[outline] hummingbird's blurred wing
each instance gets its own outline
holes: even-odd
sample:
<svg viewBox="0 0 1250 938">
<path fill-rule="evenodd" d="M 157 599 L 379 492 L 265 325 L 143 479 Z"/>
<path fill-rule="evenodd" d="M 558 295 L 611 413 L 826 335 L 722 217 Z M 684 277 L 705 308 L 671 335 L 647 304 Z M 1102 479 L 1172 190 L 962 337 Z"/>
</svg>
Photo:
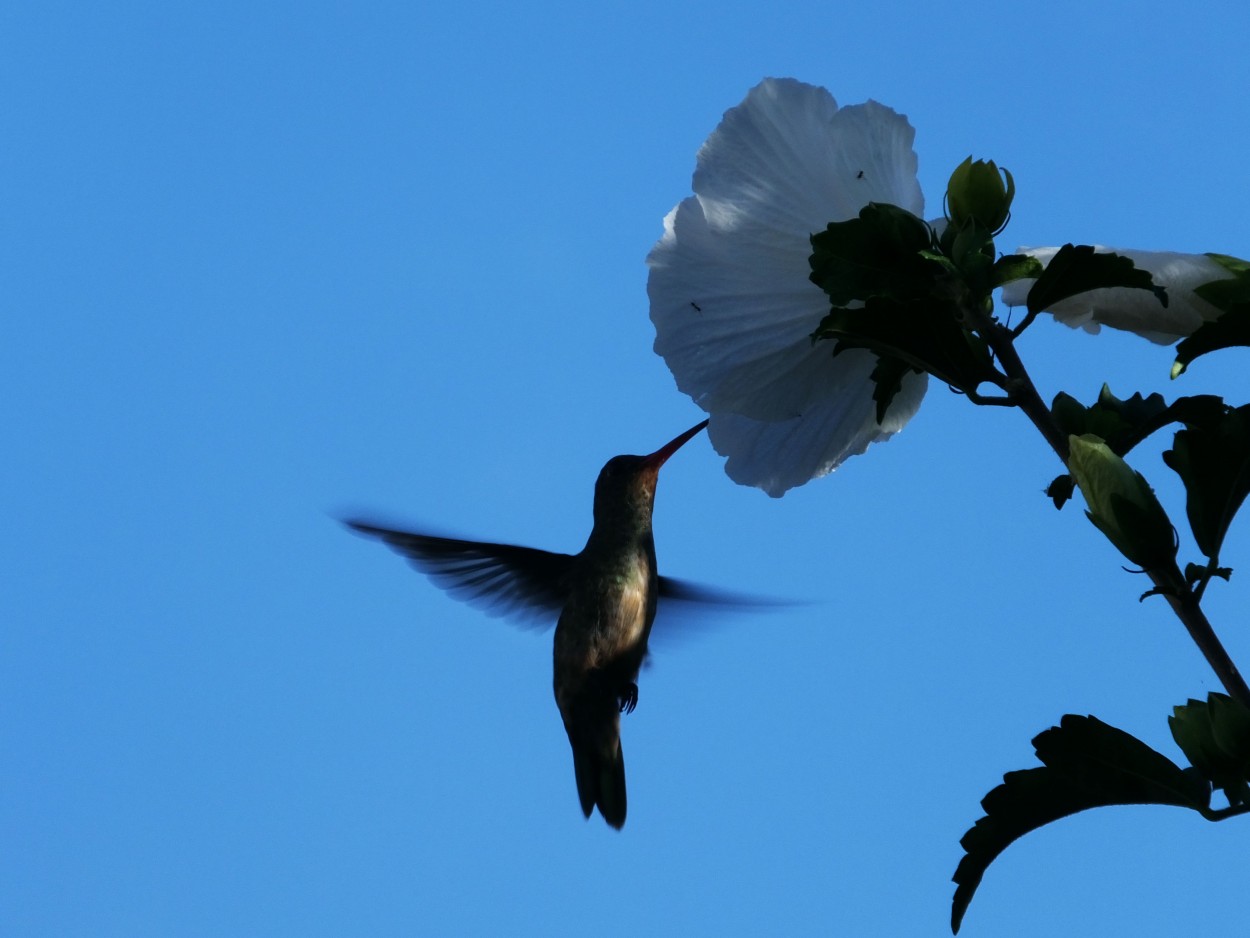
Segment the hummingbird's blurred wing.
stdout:
<svg viewBox="0 0 1250 938">
<path fill-rule="evenodd" d="M 569 571 L 574 558 L 570 555 L 511 545 L 470 541 L 390 529 L 356 521 L 346 521 L 347 525 L 358 533 L 379 539 L 409 560 L 410 564 L 455 599 L 468 603 L 491 615 L 511 618 L 522 626 L 543 629 L 553 627 L 567 599 Z"/>
<path fill-rule="evenodd" d="M 659 599 L 666 604 L 666 608 L 679 608 L 669 604 L 678 603 L 689 603 L 724 608 L 728 607 L 744 611 L 754 609 L 780 608 L 794 605 L 793 602 L 724 590 L 670 577 L 659 576 Z"/>
<path fill-rule="evenodd" d="M 652 648 L 668 651 L 674 651 L 688 640 L 702 637 L 710 631 L 724 628 L 734 622 L 736 614 L 776 611 L 798 605 L 793 602 L 750 594 L 727 591 L 669 577 L 659 577 L 659 606 L 650 639 Z"/>
</svg>

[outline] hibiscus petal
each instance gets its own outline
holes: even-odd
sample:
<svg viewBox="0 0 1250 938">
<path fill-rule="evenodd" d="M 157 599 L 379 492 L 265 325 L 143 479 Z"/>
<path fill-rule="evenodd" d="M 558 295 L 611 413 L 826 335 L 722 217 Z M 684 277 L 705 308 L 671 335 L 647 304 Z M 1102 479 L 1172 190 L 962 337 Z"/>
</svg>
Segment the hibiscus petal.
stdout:
<svg viewBox="0 0 1250 938">
<path fill-rule="evenodd" d="M 914 132 L 904 117 L 875 101 L 840 109 L 827 90 L 790 79 L 767 79 L 751 91 L 741 105 L 730 110 L 698 153 L 692 189 L 710 218 L 729 229 L 745 225 L 801 237 L 824 229 L 829 222 L 852 218 L 870 201 L 894 203 L 920 216 L 924 204 L 917 177 L 917 159 L 912 147 Z"/>
<path fill-rule="evenodd" d="M 891 202 L 917 214 L 924 212 L 912 142 L 915 133 L 904 117 L 875 102 L 839 109 L 827 91 L 789 79 L 768 79 L 752 90 L 742 104 L 730 110 L 699 152 L 692 195 L 666 217 L 664 234 L 648 257 L 651 316 L 657 331 L 655 350 L 665 358 L 681 389 L 717 418 L 729 413 L 750 421 L 721 421 L 720 446 L 734 448 L 734 465 L 758 465 L 746 474 L 763 478 L 769 459 L 789 460 L 792 455 L 775 450 L 770 434 L 766 451 L 752 456 L 723 428 L 759 421 L 801 421 L 806 425 L 783 434 L 803 445 L 796 459 L 821 475 L 874 440 L 890 435 L 873 420 L 872 357 L 860 351 L 833 357 L 825 342 L 813 349 L 810 336 L 830 307 L 826 295 L 809 281 L 810 236 L 831 222 L 853 218 L 868 201 Z M 819 398 L 832 392 L 847 399 L 830 403 Z M 777 493 L 812 477 L 781 483 Z M 791 466 L 781 473 L 788 479 L 795 475 Z M 748 434 L 766 444 L 760 431 Z M 813 434 L 826 434 L 818 446 Z M 806 426 L 823 420 L 819 430 Z"/>
<path fill-rule="evenodd" d="M 1094 333 L 1099 332 L 1102 325 L 1134 333 L 1159 344 L 1170 344 L 1190 334 L 1204 322 L 1218 318 L 1220 310 L 1193 292 L 1195 288 L 1209 282 L 1232 277 L 1232 273 L 1207 255 L 1121 249 L 1095 246 L 1097 252 L 1121 254 L 1131 259 L 1137 267 L 1149 271 L 1155 283 L 1166 288 L 1169 301 L 1165 308 L 1150 291 L 1124 288 L 1103 288 L 1089 291 L 1060 301 L 1047 309 L 1059 322 Z M 1028 278 L 1003 287 L 1002 300 L 1009 306 L 1025 305 L 1029 289 L 1035 281 Z M 1047 265 L 1057 251 L 1057 247 L 1018 249 L 1017 253 L 1035 257 Z"/>
<path fill-rule="evenodd" d="M 653 266 L 648 284 L 652 320 L 656 327 L 655 351 L 665 359 L 680 388 L 706 410 L 730 409 L 760 419 L 791 418 L 801 402 L 778 400 L 769 407 L 755 395 L 756 388 L 740 377 L 725 383 L 732 371 L 742 369 L 766 383 L 801 355 L 829 305 L 826 296 L 808 280 L 810 247 L 806 232 L 788 236 L 771 230 L 739 229 L 735 237 L 724 237 L 710 226 L 697 199 L 687 199 L 666 218 L 666 234 L 647 260 Z"/>
<path fill-rule="evenodd" d="M 927 388 L 927 375 L 914 373 L 907 375 L 882 424 L 876 423 L 875 402 L 865 402 L 860 395 L 832 393 L 814 396 L 810 409 L 795 419 L 783 421 L 758 421 L 730 413 L 712 413 L 707 431 L 716 451 L 727 457 L 726 472 L 735 482 L 760 488 L 773 497 L 780 497 L 788 490 L 829 473 L 849 457 L 863 453 L 871 443 L 884 441 L 901 429 L 917 410 Z M 838 357 L 856 356 L 866 378 L 875 363 L 872 356 L 861 350 L 849 350 Z"/>
</svg>

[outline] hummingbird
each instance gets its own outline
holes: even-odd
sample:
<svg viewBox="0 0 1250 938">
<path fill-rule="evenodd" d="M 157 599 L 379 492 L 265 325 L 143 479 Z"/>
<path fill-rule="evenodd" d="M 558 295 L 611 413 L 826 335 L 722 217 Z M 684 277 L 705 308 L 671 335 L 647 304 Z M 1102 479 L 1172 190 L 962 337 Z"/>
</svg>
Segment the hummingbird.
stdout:
<svg viewBox="0 0 1250 938">
<path fill-rule="evenodd" d="M 572 555 L 507 544 L 470 541 L 390 529 L 354 520 L 345 523 L 356 532 L 382 540 L 454 598 L 477 605 L 493 615 L 558 617 L 554 634 L 553 691 L 573 753 L 576 786 L 583 815 L 588 819 L 596 806 L 607 824 L 619 830 L 625 822 L 627 803 L 623 754 L 620 739 L 620 714 L 633 712 L 638 700 L 638 675 L 644 661 L 659 599 L 740 605 L 752 601 L 658 575 L 652 528 L 653 507 L 659 469 L 677 450 L 707 426 L 705 419 L 649 455 L 616 455 L 604 465 L 595 483 L 592 530 L 582 551 Z"/>
</svg>

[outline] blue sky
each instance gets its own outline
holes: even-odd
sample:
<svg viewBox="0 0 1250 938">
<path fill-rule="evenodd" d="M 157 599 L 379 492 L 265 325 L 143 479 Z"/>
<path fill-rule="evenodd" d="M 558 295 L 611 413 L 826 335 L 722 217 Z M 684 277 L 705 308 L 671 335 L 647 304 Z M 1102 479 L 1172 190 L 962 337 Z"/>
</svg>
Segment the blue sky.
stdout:
<svg viewBox="0 0 1250 938">
<path fill-rule="evenodd" d="M 0 15 L 4 332 L 0 360 L 5 437 L 0 654 L 0 932 L 17 935 L 384 935 L 945 934 L 959 839 L 1004 771 L 1035 765 L 1028 740 L 1067 712 L 1097 714 L 1178 759 L 1164 723 L 1171 706 L 1218 688 L 1195 649 L 1074 506 L 1057 514 L 1040 493 L 1059 468 L 1019 414 L 980 409 L 936 386 L 902 435 L 779 501 L 730 483 L 705 438 L 690 443 L 663 470 L 654 520 L 662 571 L 709 584 L 809 602 L 778 613 L 659 623 L 637 711 L 623 720 L 631 815 L 621 834 L 578 812 L 567 742 L 550 694 L 550 643 L 450 601 L 388 552 L 345 532 L 334 519 L 348 513 L 571 552 L 585 541 L 595 473 L 616 452 L 649 452 L 701 418 L 651 348 L 643 261 L 669 208 L 688 193 L 697 146 L 760 77 L 785 74 L 828 87 L 842 104 L 876 98 L 910 116 L 931 216 L 950 170 L 969 153 L 1009 166 L 1020 190 L 1002 247 L 1072 241 L 1247 255 L 1245 6 L 1211 3 L 1202 17 L 1163 3 L 959 4 L 467 3 L 451 4 L 26 4 Z M 1013 846 L 987 874 L 961 935 L 1233 933 L 1242 926 L 1247 821 L 1211 825 L 1171 809 L 1127 808 L 1070 818 Z M 1022 350 L 1044 392 L 1223 392 L 1244 402 L 1245 358 L 1237 351 L 1206 359 L 1169 387 L 1170 352 L 1126 335 L 1086 336 L 1046 320 L 1030 330 Z M 1246 666 L 1245 582 L 1213 586 L 1208 607 L 1232 654 Z M 1178 492 L 1154 447 L 1138 463 L 1172 508 Z M 1250 544 L 1234 527 L 1224 556 L 1237 569 Z"/>
</svg>

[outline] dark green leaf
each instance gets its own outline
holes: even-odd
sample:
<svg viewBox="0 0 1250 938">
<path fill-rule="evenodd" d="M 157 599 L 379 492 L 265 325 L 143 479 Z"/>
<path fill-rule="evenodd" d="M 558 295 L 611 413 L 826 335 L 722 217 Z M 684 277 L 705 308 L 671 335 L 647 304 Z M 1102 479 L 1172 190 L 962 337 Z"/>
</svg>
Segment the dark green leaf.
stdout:
<svg viewBox="0 0 1250 938">
<path fill-rule="evenodd" d="M 1250 714 L 1244 707 L 1225 695 L 1210 694 L 1207 703 L 1191 699 L 1185 705 L 1174 708 L 1174 715 L 1168 720 L 1174 739 L 1196 769 L 1217 788 L 1222 789 L 1232 807 L 1250 801 Z M 1217 705 L 1220 733 L 1216 733 Z"/>
<path fill-rule="evenodd" d="M 1057 509 L 1061 509 L 1072 496 L 1075 490 L 1075 482 L 1070 474 L 1064 474 L 1055 478 L 1046 489 L 1047 496 L 1051 498 Z"/>
<path fill-rule="evenodd" d="M 876 296 L 912 299 L 929 294 L 936 279 L 944 274 L 942 266 L 921 255 L 933 245 L 933 232 L 924 221 L 896 206 L 869 202 L 854 219 L 829 224 L 827 229 L 811 237 L 813 252 L 809 259 L 811 270 L 810 279 L 829 296 L 832 306 L 840 307 Z"/>
<path fill-rule="evenodd" d="M 1202 355 L 1225 348 L 1250 346 L 1250 305 L 1228 310 L 1214 321 L 1206 322 L 1177 345 L 1175 361 L 1170 376 L 1174 379 L 1184 373 L 1190 363 Z"/>
<path fill-rule="evenodd" d="M 1088 414 L 1089 409 L 1073 397 L 1065 392 L 1060 392 L 1053 400 L 1051 408 L 1052 415 L 1061 430 L 1068 435 L 1079 435 L 1090 432 Z"/>
<path fill-rule="evenodd" d="M 1161 804 L 1201 809 L 1209 805 L 1209 788 L 1180 769 L 1176 764 L 1135 737 L 1092 716 L 1065 715 L 1057 727 L 1051 727 L 1032 740 L 1038 757 L 1046 767 L 1062 772 L 1069 779 L 1082 782 L 1101 797 L 1114 798 L 1108 804 Z"/>
<path fill-rule="evenodd" d="M 1243 779 L 1250 780 L 1250 709 L 1228 695 L 1212 692 L 1208 697 L 1208 705 L 1215 742 L 1230 759 Z"/>
<path fill-rule="evenodd" d="M 1052 404 L 1052 413 L 1061 429 L 1069 435 L 1093 434 L 1103 439 L 1116 455 L 1123 456 L 1135 445 L 1151 433 L 1168 423 L 1169 408 L 1161 394 L 1156 393 L 1144 398 L 1139 392 L 1125 400 L 1118 399 L 1104 383 L 1096 403 L 1087 408 L 1065 393 L 1058 394 Z"/>
<path fill-rule="evenodd" d="M 1003 784 L 992 790 L 981 803 L 986 814 L 960 840 L 966 853 L 952 878 L 957 885 L 952 908 L 952 930 L 957 933 L 965 912 L 989 864 L 1016 839 L 1055 820 L 1092 808 L 1114 805 L 1147 804 L 1173 805 L 1203 811 L 1209 806 L 1210 786 L 1203 780 L 1184 770 L 1134 737 L 1091 716 L 1066 715 L 1057 726 L 1040 734 L 1032 741 L 1043 768 L 1006 773 Z"/>
<path fill-rule="evenodd" d="M 1169 406 L 1158 392 L 1144 398 L 1139 392 L 1127 399 L 1118 399 L 1104 383 L 1096 403 L 1087 407 L 1066 393 L 1060 392 L 1052 403 L 1051 411 L 1059 427 L 1069 435 L 1092 434 L 1101 437 L 1115 453 L 1123 457 L 1137 445 L 1156 431 L 1174 423 L 1207 423 L 1221 419 L 1228 409 L 1220 397 L 1212 395 L 1197 395 L 1178 398 Z"/>
<path fill-rule="evenodd" d="M 1173 379 L 1181 375 L 1192 361 L 1204 354 L 1224 348 L 1250 345 L 1250 262 L 1226 255 L 1207 254 L 1235 276 L 1230 279 L 1216 280 L 1197 287 L 1193 292 L 1223 312 L 1217 320 L 1205 323 L 1177 346 L 1177 354 L 1172 370 Z"/>
<path fill-rule="evenodd" d="M 951 274 L 958 274 L 958 268 L 948 256 L 940 250 L 927 249 L 919 252 L 920 256 L 942 267 L 943 270 Z"/>
<path fill-rule="evenodd" d="M 1229 407 L 1222 398 L 1216 395 L 1193 395 L 1176 399 L 1169 407 L 1167 417 L 1169 423 L 1180 423 L 1189 426 L 1207 426 L 1219 423 L 1229 411 Z"/>
<path fill-rule="evenodd" d="M 1164 462 L 1181 476 L 1187 494 L 1187 516 L 1198 546 L 1213 562 L 1217 561 L 1224 538 L 1235 515 L 1250 492 L 1250 404 L 1234 409 L 1225 409 L 1217 417 L 1209 410 L 1201 414 L 1199 420 L 1176 432 L 1172 448 L 1163 454 Z"/>
<path fill-rule="evenodd" d="M 987 347 L 979 337 L 964 330 L 956 320 L 951 309 L 935 300 L 926 299 L 905 302 L 883 297 L 872 297 L 860 308 L 834 308 L 822 321 L 814 334 L 817 339 L 836 338 L 839 349 L 855 347 L 867 348 L 881 356 L 898 359 L 913 369 L 930 373 L 940 380 L 967 393 L 974 393 L 981 384 L 988 381 L 996 383 L 1000 380 Z"/>
<path fill-rule="evenodd" d="M 953 264 L 973 292 L 986 295 L 993 289 L 992 272 L 994 261 L 994 245 L 992 232 L 978 225 L 971 224 L 961 229 L 948 228 L 941 239 L 942 248 L 947 251 Z"/>
<path fill-rule="evenodd" d="M 926 372 L 971 395 L 986 381 L 1001 386 L 1003 380 L 984 341 L 963 326 L 964 303 L 971 302 L 982 292 L 988 304 L 989 288 L 976 285 L 988 279 L 993 251 L 983 252 L 988 233 L 975 231 L 958 232 L 948 247 L 936 240 L 932 229 L 918 217 L 893 205 L 870 203 L 854 219 L 829 225 L 825 231 L 812 236 L 811 280 L 824 290 L 833 307 L 813 334 L 814 339 L 837 339 L 837 349 L 864 348 L 874 352 L 884 364 L 876 372 L 878 414 L 883 414 L 907 369 Z"/>
<path fill-rule="evenodd" d="M 1162 305 L 1167 306 L 1167 297 L 1164 289 L 1155 285 L 1149 272 L 1136 268 L 1130 258 L 1110 253 L 1098 253 L 1092 246 L 1067 244 L 1059 249 L 1028 293 L 1027 306 L 1030 315 L 1036 315 L 1064 299 L 1095 289 L 1114 287 L 1146 289 L 1155 293 Z"/>
<path fill-rule="evenodd" d="M 901 389 L 902 380 L 909 374 L 916 373 L 915 369 L 900 359 L 888 357 L 879 357 L 873 371 L 870 376 L 874 383 L 873 399 L 876 403 L 876 419 L 879 424 L 884 423 L 886 413 L 895 396 Z"/>
<path fill-rule="evenodd" d="M 991 283 L 995 288 L 1020 279 L 1039 278 L 1043 271 L 1043 264 L 1036 258 L 1025 255 L 1006 255 L 998 259 L 992 268 Z"/>
</svg>

